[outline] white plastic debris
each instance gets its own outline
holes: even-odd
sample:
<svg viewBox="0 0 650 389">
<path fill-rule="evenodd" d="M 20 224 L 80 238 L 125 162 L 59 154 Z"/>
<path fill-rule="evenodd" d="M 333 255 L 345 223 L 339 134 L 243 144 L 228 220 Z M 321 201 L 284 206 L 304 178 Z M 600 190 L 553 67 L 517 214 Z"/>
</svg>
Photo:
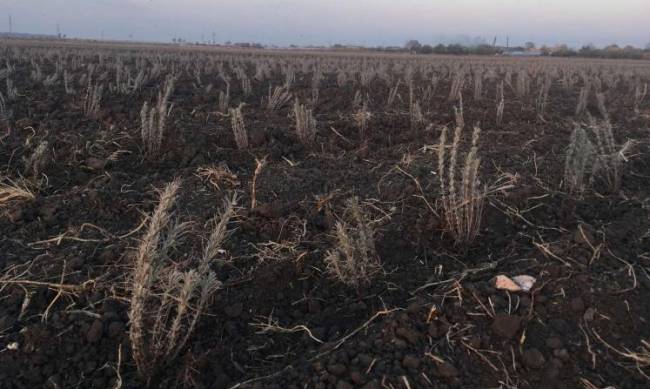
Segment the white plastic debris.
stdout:
<svg viewBox="0 0 650 389">
<path fill-rule="evenodd" d="M 505 290 L 513 292 L 518 292 L 522 291 L 527 292 L 531 290 L 537 280 L 534 277 L 526 275 L 521 275 L 510 278 L 510 277 L 503 275 L 498 275 L 495 280 L 495 287 L 500 290 Z"/>
<path fill-rule="evenodd" d="M 18 350 L 19 346 L 18 342 L 14 342 L 7 344 L 6 349 L 11 351 L 15 351 Z"/>
</svg>

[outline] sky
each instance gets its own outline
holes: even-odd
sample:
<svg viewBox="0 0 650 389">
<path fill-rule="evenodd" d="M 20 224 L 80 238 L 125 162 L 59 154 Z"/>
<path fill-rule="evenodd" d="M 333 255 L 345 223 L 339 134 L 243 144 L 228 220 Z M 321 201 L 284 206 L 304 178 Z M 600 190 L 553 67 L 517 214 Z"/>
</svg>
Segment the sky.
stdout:
<svg viewBox="0 0 650 389">
<path fill-rule="evenodd" d="M 511 45 L 532 41 L 540 45 L 562 43 L 575 47 L 590 43 L 599 46 L 610 44 L 645 46 L 650 40 L 650 0 L 242 0 L 236 1 L 214 0 L 0 0 L 0 31 L 9 31 L 9 15 L 11 15 L 13 32 L 56 34 L 58 24 L 61 33 L 69 37 L 168 42 L 177 37 L 193 42 L 200 41 L 235 42 L 255 42 L 274 45 L 328 45 L 337 43 L 365 45 L 400 46 L 410 39 L 416 39 L 423 43 L 448 43 L 482 37 L 490 44 L 496 35 L 498 44 L 504 45 L 508 35 Z"/>
</svg>

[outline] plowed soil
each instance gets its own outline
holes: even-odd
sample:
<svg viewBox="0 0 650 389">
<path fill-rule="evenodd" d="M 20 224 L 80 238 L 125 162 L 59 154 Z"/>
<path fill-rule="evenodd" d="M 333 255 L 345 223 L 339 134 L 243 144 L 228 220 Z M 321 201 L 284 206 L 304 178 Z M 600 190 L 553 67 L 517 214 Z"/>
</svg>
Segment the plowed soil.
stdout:
<svg viewBox="0 0 650 389">
<path fill-rule="evenodd" d="M 194 222 L 186 251 L 199 247 L 224 196 L 237 189 L 240 209 L 224 251 L 228 261 L 215 268 L 223 284 L 180 357 L 156 378 L 156 387 L 329 388 L 648 388 L 649 361 L 634 361 L 650 338 L 650 218 L 649 111 L 633 114 L 627 87 L 608 91 L 608 107 L 617 143 L 636 141 L 623 165 L 621 190 L 612 194 L 597 185 L 578 197 L 562 189 L 565 149 L 576 121 L 575 109 L 581 82 L 567 92 L 554 82 L 543 122 L 534 109 L 535 83 L 529 97 L 519 98 L 508 87 L 503 125 L 495 125 L 495 81 L 485 81 L 485 98 L 475 102 L 469 82 L 464 93 L 465 123 L 481 125 L 480 155 L 483 181 L 489 183 L 504 173 L 516 178 L 513 188 L 488 198 L 479 237 L 470 246 L 455 245 L 436 209 L 438 193 L 436 145 L 442 126 L 453 125 L 453 102 L 447 101 L 451 80 L 442 78 L 432 99 L 423 108 L 429 125 L 414 129 L 409 124 L 408 91 L 403 82 L 394 108 L 384 108 L 389 86 L 376 79 L 369 90 L 371 115 L 366 142 L 360 141 L 350 105 L 358 88 L 353 81 L 339 88 L 335 75 L 325 74 L 315 111 L 318 127 L 316 144 L 308 149 L 296 140 L 290 104 L 270 113 L 259 105 L 269 86 L 285 81 L 280 73 L 263 82 L 253 81 L 253 95 L 244 98 L 235 77 L 232 81 L 233 106 L 241 100 L 252 148 L 237 150 L 228 117 L 217 112 L 217 94 L 226 85 L 213 73 L 203 74 L 203 87 L 181 64 L 161 155 L 155 162 L 143 159 L 139 128 L 142 103 L 154 100 L 161 80 L 153 80 L 131 96 L 105 90 L 98 115 L 90 118 L 82 113 L 83 85 L 71 96 L 60 82 L 48 87 L 30 77 L 33 65 L 18 53 L 47 53 L 48 49 L 28 48 L 10 55 L 19 97 L 7 103 L 12 115 L 2 122 L 0 165 L 8 177 L 16 180 L 39 143 L 47 145 L 35 200 L 5 204 L 0 210 L 0 388 L 142 388 L 130 354 L 127 285 L 143 223 L 158 201 L 157 190 L 178 176 L 183 182 L 177 217 Z M 334 244 L 332 229 L 347 197 L 357 195 L 379 220 L 375 245 L 385 271 L 368 286 L 355 290 L 327 276 L 322 258 Z M 647 62 L 589 62 L 470 59 L 498 69 L 509 66 L 577 66 L 602 72 L 649 71 Z M 511 293 L 493 288 L 494 276 L 532 275 L 537 281 L 531 292 Z M 226 165 L 238 179 L 215 186 L 197 174 L 197 168 Z M 268 158 L 257 182 L 257 208 L 249 208 L 255 159 Z M 310 72 L 297 72 L 293 96 L 310 96 Z M 273 259 L 258 253 L 269 242 L 287 244 Z M 56 61 L 46 56 L 44 73 L 53 74 Z M 220 53 L 217 61 L 247 54 Z M 586 109 L 598 118 L 595 98 Z M 259 327 L 272 322 L 286 331 Z M 83 57 L 103 69 L 97 57 Z M 428 82 L 416 74 L 416 88 Z M 193 52 L 191 59 L 214 54 Z M 409 62 L 409 57 L 383 60 Z M 292 61 L 319 56 L 288 57 Z"/>
</svg>

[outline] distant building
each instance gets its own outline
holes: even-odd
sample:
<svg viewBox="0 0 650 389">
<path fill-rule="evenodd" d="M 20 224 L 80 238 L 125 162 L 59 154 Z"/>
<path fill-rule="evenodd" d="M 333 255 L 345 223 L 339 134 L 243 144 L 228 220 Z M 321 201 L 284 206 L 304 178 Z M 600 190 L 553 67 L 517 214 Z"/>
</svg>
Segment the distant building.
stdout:
<svg viewBox="0 0 650 389">
<path fill-rule="evenodd" d="M 541 56 L 543 55 L 542 51 L 538 50 L 517 50 L 519 51 L 513 51 L 505 52 L 502 54 L 506 56 L 521 57 L 536 57 Z"/>
</svg>

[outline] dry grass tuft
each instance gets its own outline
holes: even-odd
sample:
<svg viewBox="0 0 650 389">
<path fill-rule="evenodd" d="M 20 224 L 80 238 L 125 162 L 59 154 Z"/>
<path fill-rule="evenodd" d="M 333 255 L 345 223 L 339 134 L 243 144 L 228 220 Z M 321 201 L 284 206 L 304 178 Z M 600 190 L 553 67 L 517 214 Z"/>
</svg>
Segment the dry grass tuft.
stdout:
<svg viewBox="0 0 650 389">
<path fill-rule="evenodd" d="M 289 102 L 292 96 L 292 94 L 284 87 L 278 87 L 272 88 L 270 85 L 269 88 L 268 96 L 266 99 L 266 104 L 265 104 L 267 111 L 275 111 L 281 108 Z"/>
<path fill-rule="evenodd" d="M 292 262 L 298 265 L 308 252 L 299 248 L 307 233 L 307 221 L 293 216 L 283 222 L 283 226 L 282 230 L 274 240 L 255 245 L 256 252 L 255 256 L 260 263 L 270 262 L 273 263 Z"/>
<path fill-rule="evenodd" d="M 480 230 L 484 201 L 487 194 L 487 188 L 481 185 L 479 173 L 480 161 L 478 154 L 478 142 L 481 129 L 475 125 L 472 137 L 471 147 L 465 158 L 462 167 L 458 161 L 459 148 L 462 131 L 461 127 L 456 127 L 452 143 L 447 145 L 447 127 L 443 128 L 438 149 L 438 170 L 441 192 L 441 206 L 447 227 L 452 234 L 457 244 L 469 243 L 474 240 Z M 460 174 L 457 178 L 457 170 L 460 170 Z M 447 147 L 452 148 L 448 153 Z"/>
<path fill-rule="evenodd" d="M 8 114 L 7 106 L 6 101 L 2 92 L 0 90 L 0 121 L 3 121 L 7 119 L 9 115 Z"/>
<path fill-rule="evenodd" d="M 452 76 L 452 81 L 450 91 L 448 98 L 448 101 L 452 102 L 453 101 L 457 101 L 461 96 L 465 81 L 465 74 L 462 69 L 458 69 Z"/>
<path fill-rule="evenodd" d="M 314 143 L 316 135 L 316 129 L 317 123 L 313 116 L 313 111 L 302 104 L 300 104 L 297 99 L 294 104 L 294 112 L 296 123 L 296 133 L 301 143 L 306 146 L 310 146 Z"/>
<path fill-rule="evenodd" d="M 159 203 L 150 220 L 147 231 L 139 245 L 137 250 L 131 288 L 132 292 L 129 312 L 130 324 L 130 338 L 134 360 L 141 374 L 150 378 L 156 368 L 167 355 L 159 355 L 164 352 L 158 349 L 161 345 L 153 343 L 158 339 L 153 339 L 148 326 L 150 319 L 156 320 L 162 320 L 163 310 L 170 310 L 168 297 L 163 297 L 165 301 L 156 301 L 161 309 L 157 314 L 151 310 L 152 300 L 158 300 L 155 290 L 164 266 L 165 255 L 173 245 L 179 229 L 170 228 L 171 220 L 171 210 L 174 204 L 180 185 L 180 181 L 176 180 L 166 186 L 160 197 Z"/>
<path fill-rule="evenodd" d="M 9 179 L 5 179 L 6 183 L 0 183 L 0 207 L 7 206 L 10 202 L 19 201 L 31 201 L 35 199 L 35 195 L 34 193 L 25 182 L 16 182 Z"/>
<path fill-rule="evenodd" d="M 226 114 L 228 110 L 228 108 L 230 104 L 230 86 L 229 82 L 227 82 L 226 91 L 221 91 L 219 92 L 218 103 L 218 111 L 221 113 Z"/>
<path fill-rule="evenodd" d="M 549 95 L 550 89 L 552 85 L 552 81 L 550 77 L 546 76 L 543 80 L 535 102 L 536 104 L 536 109 L 538 118 L 543 122 L 546 113 L 547 105 L 548 107 Z"/>
<path fill-rule="evenodd" d="M 238 199 L 236 193 L 233 193 L 230 197 L 226 197 L 223 201 L 223 204 L 219 214 L 214 219 L 214 226 L 211 233 L 208 238 L 203 250 L 202 265 L 207 266 L 209 262 L 215 260 L 220 254 L 223 243 L 229 235 L 228 224 L 236 215 L 236 208 Z"/>
<path fill-rule="evenodd" d="M 24 170 L 24 174 L 31 176 L 32 181 L 36 183 L 39 179 L 43 171 L 46 167 L 50 158 L 50 154 L 48 150 L 49 144 L 47 141 L 40 141 L 32 153 L 28 156 L 23 157 Z"/>
<path fill-rule="evenodd" d="M 393 105 L 396 99 L 398 94 L 401 81 L 401 79 L 398 79 L 398 80 L 395 85 L 395 86 L 390 88 L 388 98 L 387 97 L 386 109 L 390 109 Z"/>
<path fill-rule="evenodd" d="M 575 194 L 584 192 L 585 186 L 585 177 L 594 155 L 594 147 L 589 138 L 586 131 L 581 127 L 577 126 L 571 134 L 570 142 L 568 146 L 565 159 L 564 178 L 564 186 L 569 192 Z"/>
<path fill-rule="evenodd" d="M 240 182 L 237 175 L 232 172 L 227 166 L 219 166 L 213 166 L 203 167 L 197 168 L 196 173 L 198 176 L 206 180 L 218 190 L 222 190 L 221 189 L 220 185 L 224 183 L 231 187 L 236 187 L 240 185 Z"/>
<path fill-rule="evenodd" d="M 457 98 L 459 103 L 458 107 L 454 106 L 453 108 L 454 112 L 454 116 L 456 124 L 456 127 L 460 129 L 461 131 L 465 128 L 464 109 L 462 94 Z"/>
<path fill-rule="evenodd" d="M 347 201 L 343 220 L 336 223 L 336 232 L 337 246 L 328 252 L 324 260 L 327 267 L 327 273 L 332 277 L 352 287 L 357 287 L 368 284 L 377 273 L 381 272 L 382 267 L 375 249 L 373 228 L 360 205 L 358 198 L 354 197 Z"/>
<path fill-rule="evenodd" d="M 622 145 L 615 143 L 612 127 L 609 121 L 596 121 L 592 119 L 586 130 L 581 126 L 577 126 L 572 133 L 565 157 L 564 186 L 571 194 L 581 194 L 588 184 L 600 183 L 611 193 L 617 192 L 621 187 L 622 169 L 623 165 L 627 160 L 626 154 L 632 146 L 633 142 L 629 140 Z"/>
<path fill-rule="evenodd" d="M 579 94 L 575 114 L 575 116 L 579 116 L 583 115 L 586 111 L 588 103 L 588 98 L 590 94 L 590 86 L 591 85 L 587 84 L 580 90 Z"/>
<path fill-rule="evenodd" d="M 369 123 L 372 117 L 372 113 L 369 111 L 368 104 L 367 100 L 364 101 L 360 108 L 353 114 L 353 118 L 356 125 L 358 129 L 359 135 L 359 139 L 363 142 L 365 141 L 367 136 Z"/>
<path fill-rule="evenodd" d="M 415 96 L 415 92 L 412 80 L 409 84 L 409 113 L 411 129 L 416 130 L 420 128 L 424 124 L 425 120 L 421 107 L 420 103 Z"/>
<path fill-rule="evenodd" d="M 497 127 L 501 127 L 502 124 L 505 105 L 504 90 L 504 83 L 502 80 L 497 86 L 497 110 L 496 121 Z"/>
<path fill-rule="evenodd" d="M 155 109 L 149 107 L 148 102 L 145 102 L 140 112 L 141 122 L 141 136 L 143 143 L 145 156 L 149 158 L 153 157 L 159 154 L 162 143 L 164 128 L 160 125 L 161 123 L 160 117 L 161 113 Z"/>
<path fill-rule="evenodd" d="M 232 108 L 229 110 L 231 119 L 231 123 L 232 129 L 237 147 L 241 150 L 245 150 L 249 147 L 248 134 L 245 126 L 244 117 L 242 112 L 243 104 L 236 108 Z"/>
<path fill-rule="evenodd" d="M 167 185 L 160 195 L 159 203 L 149 221 L 147 230 L 137 249 L 131 285 L 131 296 L 129 313 L 130 323 L 130 338 L 134 360 L 139 373 L 149 385 L 156 374 L 175 359 L 184 348 L 194 329 L 198 320 L 212 296 L 221 285 L 209 266 L 219 253 L 219 247 L 227 236 L 227 224 L 233 214 L 235 197 L 229 200 L 211 234 L 195 269 L 182 270 L 171 258 L 187 232 L 188 223 L 174 223 L 172 211 L 180 186 L 178 179 Z"/>
<path fill-rule="evenodd" d="M 169 114 L 168 106 L 170 97 L 174 89 L 175 79 L 173 76 L 168 76 L 163 86 L 163 88 L 158 94 L 158 98 L 155 107 L 149 108 L 149 104 L 145 102 L 141 110 L 141 137 L 143 142 L 145 158 L 154 159 L 160 155 L 166 125 L 166 121 Z"/>
<path fill-rule="evenodd" d="M 596 97 L 598 109 L 601 115 L 604 120 L 609 121 L 610 117 L 606 106 L 606 98 L 605 93 L 601 92 L 597 92 L 599 93 L 596 93 Z"/>
<path fill-rule="evenodd" d="M 595 178 L 603 182 L 610 193 L 616 192 L 620 189 L 623 163 L 627 161 L 626 154 L 632 146 L 632 141 L 628 140 L 622 145 L 617 144 L 614 138 L 613 131 L 611 123 L 607 120 L 600 122 L 592 120 L 589 127 L 594 135 L 595 141 L 596 160 L 593 170 L 593 174 Z"/>
<path fill-rule="evenodd" d="M 90 79 L 84 97 L 83 104 L 84 114 L 88 117 L 94 117 L 100 110 L 104 87 L 103 84 L 93 84 Z"/>
<path fill-rule="evenodd" d="M 257 182 L 258 178 L 262 172 L 267 163 L 267 155 L 260 160 L 256 156 L 256 166 L 253 177 L 251 181 L 251 203 L 250 210 L 255 209 L 257 205 L 257 195 L 256 197 L 257 189 Z"/>
<path fill-rule="evenodd" d="M 635 114 L 639 115 L 641 112 L 641 105 L 643 102 L 647 94 L 648 90 L 648 85 L 646 82 L 643 86 L 643 87 L 639 84 L 638 83 L 635 87 L 634 100 L 633 107 Z"/>
</svg>

